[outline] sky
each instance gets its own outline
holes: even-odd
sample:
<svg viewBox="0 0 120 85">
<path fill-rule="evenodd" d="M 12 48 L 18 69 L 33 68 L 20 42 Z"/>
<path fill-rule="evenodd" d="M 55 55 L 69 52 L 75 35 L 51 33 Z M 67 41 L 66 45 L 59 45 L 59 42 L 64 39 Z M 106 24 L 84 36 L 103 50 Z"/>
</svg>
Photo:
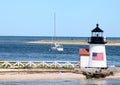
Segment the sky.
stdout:
<svg viewBox="0 0 120 85">
<path fill-rule="evenodd" d="M 97 23 L 98 23 L 100 28 L 103 30 L 104 30 L 104 36 L 109 37 L 120 37 L 120 0 L 0 0 L 0 36 L 53 36 L 54 34 L 54 13 L 56 13 L 56 36 L 61 36 L 80 37 L 86 37 L 91 36 L 91 30 L 95 28 Z"/>
</svg>

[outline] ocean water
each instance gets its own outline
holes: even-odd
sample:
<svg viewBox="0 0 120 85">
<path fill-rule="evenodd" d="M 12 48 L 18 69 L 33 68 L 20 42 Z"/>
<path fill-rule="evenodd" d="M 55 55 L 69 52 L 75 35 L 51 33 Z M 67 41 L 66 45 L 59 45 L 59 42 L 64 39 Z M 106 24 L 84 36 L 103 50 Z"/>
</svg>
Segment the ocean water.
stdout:
<svg viewBox="0 0 120 85">
<path fill-rule="evenodd" d="M 50 40 L 53 38 L 49 37 L 37 37 L 13 36 L 0 36 L 0 60 L 5 60 L 22 61 L 64 61 L 78 61 L 79 57 L 79 53 L 78 52 L 80 48 L 89 48 L 89 46 L 87 45 L 70 45 L 64 44 L 64 50 L 63 52 L 49 51 L 50 47 L 51 49 L 51 44 L 37 44 L 27 43 L 28 41 L 43 40 Z M 0 85 L 119 85 L 120 81 L 120 80 L 116 79 L 118 80 L 71 80 L 68 79 L 64 80 L 45 80 L 21 81 L 1 81 L 0 79 Z M 120 46 L 106 46 L 107 60 L 107 64 L 109 65 L 113 65 L 120 66 Z M 78 40 L 80 39 L 88 41 L 86 37 L 57 37 L 57 39 L 66 40 Z M 107 38 L 113 40 L 115 39 L 120 40 L 120 38 Z"/>
<path fill-rule="evenodd" d="M 0 36 L 0 60 L 7 60 L 24 61 L 64 61 L 62 60 L 67 61 L 78 61 L 79 57 L 79 53 L 78 52 L 80 48 L 89 48 L 89 46 L 87 45 L 68 45 L 64 44 L 63 47 L 64 45 L 64 50 L 63 52 L 49 51 L 50 47 L 51 49 L 51 44 L 35 44 L 27 43 L 28 41 L 43 40 L 50 40 L 53 38 L 49 37 L 27 37 L 21 36 L 23 37 L 19 36 Z M 120 66 L 120 46 L 106 46 L 107 60 L 108 65 L 113 65 Z M 80 39 L 88 41 L 86 37 L 57 37 L 57 39 L 66 40 L 78 40 Z M 109 39 L 113 39 L 111 40 L 117 39 L 117 40 L 119 39 L 120 41 L 120 38 L 107 38 Z"/>
<path fill-rule="evenodd" d="M 119 79 L 115 80 L 115 79 L 110 80 L 112 79 L 106 80 L 102 80 L 104 79 L 98 80 L 73 80 L 67 79 L 65 80 L 30 80 L 32 81 L 28 80 L 24 81 L 22 80 L 16 80 L 18 81 L 14 80 L 9 80 L 5 81 L 4 79 L 4 81 L 2 80 L 0 81 L 0 85 L 119 85 L 120 84 L 120 80 Z"/>
</svg>

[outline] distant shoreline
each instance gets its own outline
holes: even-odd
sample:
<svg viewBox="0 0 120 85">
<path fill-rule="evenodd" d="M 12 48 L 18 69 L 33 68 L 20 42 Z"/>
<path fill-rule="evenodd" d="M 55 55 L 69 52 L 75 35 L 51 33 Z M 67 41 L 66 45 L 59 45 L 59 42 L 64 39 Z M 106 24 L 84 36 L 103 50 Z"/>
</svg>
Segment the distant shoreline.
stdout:
<svg viewBox="0 0 120 85">
<path fill-rule="evenodd" d="M 53 42 L 61 44 L 72 44 L 75 45 L 73 44 L 78 45 L 76 44 L 81 45 L 89 45 L 86 40 L 57 40 L 52 42 L 51 40 L 39 40 L 35 41 L 30 41 L 26 43 L 40 44 L 52 44 Z M 120 46 L 120 40 L 110 40 L 106 41 L 109 42 L 105 45 L 112 46 Z"/>
</svg>

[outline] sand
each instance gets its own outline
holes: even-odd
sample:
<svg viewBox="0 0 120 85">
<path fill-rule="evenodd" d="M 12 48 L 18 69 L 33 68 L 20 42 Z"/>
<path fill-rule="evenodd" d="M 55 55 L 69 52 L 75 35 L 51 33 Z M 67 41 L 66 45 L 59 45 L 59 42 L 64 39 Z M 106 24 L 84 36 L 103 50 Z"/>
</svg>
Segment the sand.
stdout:
<svg viewBox="0 0 120 85">
<path fill-rule="evenodd" d="M 56 43 L 63 44 L 72 44 L 85 45 L 90 45 L 86 42 L 88 41 L 71 41 L 73 40 L 69 41 L 71 40 L 67 41 L 68 40 L 64 41 L 56 41 Z M 30 41 L 26 43 L 40 44 L 49 44 L 54 43 L 48 40 L 39 40 L 37 41 Z M 113 43 L 110 42 L 109 44 L 109 42 L 105 45 L 112 46 L 120 46 L 120 42 L 114 42 L 116 41 L 112 42 Z"/>
<path fill-rule="evenodd" d="M 116 73 L 112 76 L 107 76 L 106 79 L 120 79 L 120 73 Z"/>
<path fill-rule="evenodd" d="M 66 73 L 62 72 L 57 71 L 59 72 L 56 71 L 54 72 L 50 71 L 52 72 L 47 72 L 43 70 L 39 71 L 41 70 L 37 71 L 36 69 L 36 71 L 26 70 L 22 71 L 24 70 L 10 69 L 1 69 L 0 72 L 0 80 L 46 80 L 61 79 L 85 79 L 85 76 L 81 74 L 78 74 L 70 72 L 64 72 Z"/>
<path fill-rule="evenodd" d="M 89 43 L 85 42 L 73 41 L 66 41 L 62 40 L 64 41 L 56 41 L 56 43 L 63 44 L 80 44 L 87 45 Z M 53 42 L 52 41 L 44 40 L 40 40 L 36 41 L 30 41 L 26 43 L 40 44 L 52 44 Z"/>
<path fill-rule="evenodd" d="M 50 79 L 48 80 L 52 79 L 50 80 L 57 79 L 85 79 L 85 77 L 84 76 L 80 74 L 70 73 L 35 73 L 31 74 L 23 73 L 6 73 L 4 74 L 0 74 L 0 80 L 46 80 Z"/>
<path fill-rule="evenodd" d="M 41 69 L 0 69 L 0 80 L 49 80 L 64 79 L 74 79 L 85 80 L 86 78 L 83 74 L 79 74 L 71 72 L 65 71 L 64 72 L 60 71 L 61 72 L 54 70 L 56 71 L 52 70 L 49 70 L 45 69 L 47 70 Z M 120 79 L 120 73 L 116 73 L 112 76 L 109 76 L 104 79 Z"/>
</svg>

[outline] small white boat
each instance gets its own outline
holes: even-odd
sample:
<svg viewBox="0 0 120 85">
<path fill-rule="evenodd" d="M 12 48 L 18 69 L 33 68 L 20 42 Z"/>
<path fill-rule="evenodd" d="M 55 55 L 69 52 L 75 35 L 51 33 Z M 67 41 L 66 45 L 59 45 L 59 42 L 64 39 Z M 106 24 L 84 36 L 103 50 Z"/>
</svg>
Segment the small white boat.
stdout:
<svg viewBox="0 0 120 85">
<path fill-rule="evenodd" d="M 63 51 L 63 45 L 55 43 L 53 47 L 51 47 L 52 50 Z"/>
</svg>

